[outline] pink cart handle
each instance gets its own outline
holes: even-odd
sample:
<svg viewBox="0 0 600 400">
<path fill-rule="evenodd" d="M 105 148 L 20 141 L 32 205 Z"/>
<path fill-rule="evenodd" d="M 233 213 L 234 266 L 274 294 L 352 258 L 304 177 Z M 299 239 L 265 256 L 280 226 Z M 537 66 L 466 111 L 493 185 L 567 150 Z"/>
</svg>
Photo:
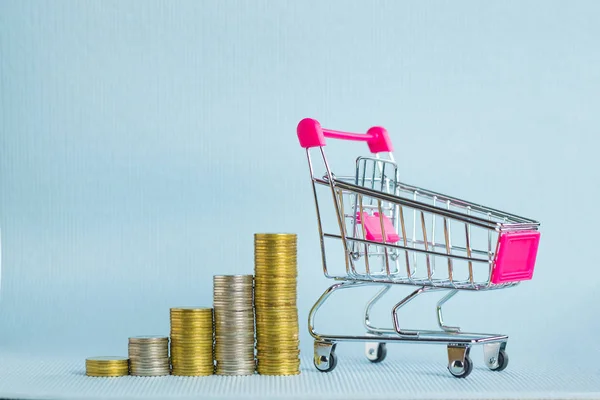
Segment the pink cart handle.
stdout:
<svg viewBox="0 0 600 400">
<path fill-rule="evenodd" d="M 326 145 L 325 137 L 336 139 L 355 141 L 366 141 L 372 153 L 389 152 L 393 151 L 392 144 L 387 132 L 383 127 L 373 127 L 368 130 L 366 134 L 352 133 L 326 129 L 323 129 L 318 121 L 310 118 L 306 118 L 299 122 L 297 129 L 297 133 L 300 144 L 302 148 L 322 147 Z"/>
</svg>

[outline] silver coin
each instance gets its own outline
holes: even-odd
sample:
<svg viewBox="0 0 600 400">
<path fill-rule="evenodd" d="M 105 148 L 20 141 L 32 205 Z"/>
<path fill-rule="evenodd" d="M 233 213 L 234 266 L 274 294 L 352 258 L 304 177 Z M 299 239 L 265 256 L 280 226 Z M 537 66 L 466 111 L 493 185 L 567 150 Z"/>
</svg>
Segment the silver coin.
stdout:
<svg viewBox="0 0 600 400">
<path fill-rule="evenodd" d="M 136 356 L 160 357 L 168 353 L 168 346 L 164 347 L 166 348 L 157 349 L 139 348 L 131 348 L 131 346 L 128 350 L 129 356 L 135 355 Z"/>
<path fill-rule="evenodd" d="M 221 307 L 231 305 L 242 305 L 254 304 L 253 300 L 250 299 L 251 295 L 251 294 L 242 298 L 235 298 L 222 299 L 217 297 L 213 297 L 213 306 Z"/>
<path fill-rule="evenodd" d="M 222 292 L 213 292 L 213 301 L 224 302 L 239 300 L 240 301 L 244 300 L 251 301 L 253 298 L 253 291 L 247 291 L 239 292 L 232 290 L 226 290 Z"/>
<path fill-rule="evenodd" d="M 231 334 L 226 336 L 222 335 L 218 336 L 215 342 L 215 347 L 219 347 L 225 344 L 242 343 L 246 344 L 249 343 L 254 343 L 255 340 L 254 335 L 244 334 L 246 335 L 239 335 Z"/>
<path fill-rule="evenodd" d="M 238 313 L 243 313 L 241 314 L 249 313 L 253 312 L 254 305 L 246 303 L 234 303 L 230 304 L 215 304 L 215 314 L 229 313 L 233 314 Z"/>
<path fill-rule="evenodd" d="M 168 341 L 168 336 L 160 335 L 146 335 L 144 336 L 134 336 L 129 338 L 130 343 L 131 342 L 143 342 L 164 341 Z"/>
<path fill-rule="evenodd" d="M 255 337 L 253 276 L 249 275 L 244 277 L 218 276 L 213 276 L 213 297 L 215 337 L 214 357 L 216 361 L 216 373 L 222 375 L 244 375 L 253 374 L 255 369 L 254 351 Z"/>
<path fill-rule="evenodd" d="M 244 288 L 236 287 L 227 287 L 218 287 L 213 290 L 213 298 L 219 300 L 227 300 L 231 297 L 236 298 L 246 298 L 253 297 L 254 290 L 253 287 Z"/>
<path fill-rule="evenodd" d="M 216 320 L 215 322 L 215 326 L 224 326 L 231 325 L 236 326 L 239 324 L 249 325 L 253 325 L 254 323 L 254 319 L 249 316 L 232 316 L 234 317 L 223 316 L 223 317 Z"/>
<path fill-rule="evenodd" d="M 239 350 L 249 351 L 253 350 L 254 346 L 254 341 L 238 341 L 228 340 L 230 341 L 222 342 L 215 346 L 215 352 L 228 351 L 241 351 Z"/>
<path fill-rule="evenodd" d="M 215 287 L 213 289 L 213 296 L 219 298 L 224 298 L 228 295 L 239 297 L 246 297 L 254 292 L 254 286 L 252 285 L 245 286 L 227 285 L 221 285 L 215 284 Z"/>
<path fill-rule="evenodd" d="M 236 301 L 236 300 L 241 301 L 253 301 L 253 291 L 249 290 L 250 291 L 240 291 L 240 292 L 229 289 L 221 291 L 213 291 L 213 300 L 221 302 Z"/>
<path fill-rule="evenodd" d="M 161 362 L 133 362 L 130 364 L 132 367 L 141 368 L 160 368 L 168 366 L 171 363 L 168 361 L 163 361 Z"/>
<path fill-rule="evenodd" d="M 169 337 L 153 335 L 151 336 L 138 336 L 129 338 L 128 350 L 130 361 L 130 374 L 136 376 L 160 376 L 170 374 L 169 343 Z"/>
<path fill-rule="evenodd" d="M 170 366 L 169 368 L 153 369 L 130 369 L 130 375 L 137 376 L 160 376 L 169 375 L 170 373 Z"/>
<path fill-rule="evenodd" d="M 214 357 L 217 362 L 240 362 L 246 360 L 254 360 L 254 353 L 250 351 L 251 352 L 236 352 L 222 353 L 216 352 Z"/>
<path fill-rule="evenodd" d="M 214 275 L 213 277 L 213 281 L 218 281 L 237 282 L 244 282 L 253 281 L 254 277 L 253 275 Z"/>
<path fill-rule="evenodd" d="M 252 357 L 252 359 L 236 361 L 237 362 L 231 362 L 221 361 L 217 362 L 216 366 L 220 368 L 241 368 L 245 367 L 246 368 L 255 366 L 255 361 Z"/>
<path fill-rule="evenodd" d="M 215 322 L 218 322 L 237 319 L 248 320 L 254 320 L 254 315 L 251 310 L 237 311 L 232 311 L 228 309 L 222 310 L 217 311 L 217 317 L 215 318 Z"/>
<path fill-rule="evenodd" d="M 131 352 L 129 356 L 130 360 L 139 361 L 155 361 L 166 359 L 168 358 L 168 354 L 169 353 L 166 352 L 159 354 L 133 354 Z"/>
<path fill-rule="evenodd" d="M 159 349 L 163 348 L 168 347 L 168 343 L 169 342 L 165 341 L 161 343 L 130 343 L 128 344 L 128 348 L 139 349 Z"/>
<path fill-rule="evenodd" d="M 252 375 L 255 373 L 256 365 L 254 360 L 246 362 L 241 362 L 236 364 L 232 364 L 218 363 L 215 369 L 215 374 L 220 375 Z"/>
<path fill-rule="evenodd" d="M 242 324 L 237 326 L 233 326 L 229 327 L 225 326 L 224 328 L 217 328 L 215 336 L 215 343 L 220 339 L 237 337 L 246 339 L 247 338 L 251 338 L 255 336 L 255 333 L 252 325 L 245 328 Z"/>
<path fill-rule="evenodd" d="M 254 306 L 250 305 L 236 304 L 231 305 L 221 306 L 216 306 L 215 312 L 216 314 L 215 320 L 225 317 L 225 316 L 233 318 L 238 317 L 252 316 L 253 314 Z"/>
<path fill-rule="evenodd" d="M 161 349 L 168 348 L 168 342 L 164 342 L 159 345 L 149 344 L 140 344 L 130 343 L 128 346 L 129 349 L 139 349 L 152 351 Z"/>
<path fill-rule="evenodd" d="M 131 359 L 130 361 L 131 365 L 142 366 L 159 366 L 164 365 L 169 363 L 169 358 L 167 357 L 163 357 L 165 358 L 157 359 Z"/>
<path fill-rule="evenodd" d="M 168 344 L 169 343 L 165 342 L 163 344 L 159 345 L 145 345 L 131 344 L 131 342 L 128 346 L 128 349 L 133 350 L 138 350 L 155 351 L 159 351 L 163 349 L 168 348 Z"/>
<path fill-rule="evenodd" d="M 254 314 L 252 308 L 244 310 L 239 310 L 235 308 L 231 307 L 227 307 L 225 308 L 219 308 L 216 312 L 216 316 L 215 320 L 226 318 L 253 318 Z"/>
<path fill-rule="evenodd" d="M 246 288 L 240 287 L 228 287 L 224 286 L 222 287 L 214 288 L 213 293 L 213 297 L 219 299 L 225 299 L 229 296 L 233 296 L 239 298 L 246 298 L 254 293 L 254 288 L 250 286 Z"/>
<path fill-rule="evenodd" d="M 223 317 L 242 317 L 246 318 L 246 317 L 250 318 L 254 315 L 253 308 L 247 309 L 238 309 L 232 306 L 233 307 L 229 307 L 217 308 L 216 313 L 216 319 L 219 319 Z"/>
<path fill-rule="evenodd" d="M 167 361 L 169 360 L 169 356 L 168 352 L 160 355 L 152 355 L 148 356 L 144 355 L 134 355 L 134 357 L 130 357 L 130 360 L 132 360 L 135 362 L 150 362 L 148 363 L 163 361 Z"/>
<path fill-rule="evenodd" d="M 130 370 L 133 371 L 158 371 L 167 370 L 170 368 L 170 364 L 164 364 L 160 365 L 154 365 L 150 366 L 146 365 L 134 365 L 130 366 Z"/>
<path fill-rule="evenodd" d="M 129 349 L 129 355 L 143 356 L 154 357 L 160 357 L 164 355 L 168 354 L 168 348 L 166 349 L 153 350 L 145 349 Z"/>
<path fill-rule="evenodd" d="M 170 368 L 169 370 L 156 371 L 148 372 L 134 371 L 136 372 L 130 372 L 130 375 L 134 376 L 143 377 L 149 377 L 166 376 L 171 374 Z"/>
</svg>

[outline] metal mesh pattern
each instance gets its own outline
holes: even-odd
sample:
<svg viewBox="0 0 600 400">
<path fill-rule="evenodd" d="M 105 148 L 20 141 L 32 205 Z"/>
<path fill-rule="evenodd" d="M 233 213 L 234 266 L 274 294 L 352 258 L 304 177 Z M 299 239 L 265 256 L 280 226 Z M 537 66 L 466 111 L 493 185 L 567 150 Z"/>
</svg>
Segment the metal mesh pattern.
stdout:
<svg viewBox="0 0 600 400">
<path fill-rule="evenodd" d="M 600 399 L 600 368 L 569 363 L 568 368 L 561 363 L 543 365 L 539 363 L 526 366 L 516 364 L 502 373 L 495 373 L 482 366 L 477 366 L 468 380 L 459 380 L 449 376 L 442 365 L 434 360 L 420 361 L 395 360 L 375 365 L 360 357 L 345 357 L 333 373 L 325 374 L 315 371 L 310 358 L 302 358 L 301 375 L 289 377 L 254 376 L 236 377 L 213 376 L 205 377 L 149 377 L 96 378 L 86 377 L 82 360 L 28 358 L 24 355 L 5 355 L 0 356 L 0 398 L 47 399 L 239 399 L 259 398 L 264 399 L 421 399 Z"/>
</svg>

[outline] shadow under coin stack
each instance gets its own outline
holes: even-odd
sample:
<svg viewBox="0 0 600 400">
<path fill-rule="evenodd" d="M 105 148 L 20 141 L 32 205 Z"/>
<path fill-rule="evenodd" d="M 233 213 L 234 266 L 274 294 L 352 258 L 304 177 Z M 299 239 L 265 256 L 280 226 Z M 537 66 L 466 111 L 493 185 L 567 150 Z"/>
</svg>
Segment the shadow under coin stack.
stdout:
<svg viewBox="0 0 600 400">
<path fill-rule="evenodd" d="M 213 277 L 214 305 L 215 331 L 215 349 L 216 375 L 252 375 L 255 371 L 254 342 L 253 282 L 253 275 L 222 275 Z"/>
<path fill-rule="evenodd" d="M 182 376 L 206 376 L 214 374 L 213 353 L 213 312 L 212 308 L 202 308 L 182 307 L 180 308 L 171 308 L 170 312 L 171 330 L 171 354 L 172 374 Z"/>
<path fill-rule="evenodd" d="M 297 297 L 296 291 L 297 283 L 297 236 L 293 234 L 255 234 L 255 305 L 257 346 L 257 373 L 264 375 L 296 375 L 300 373 L 298 312 L 296 303 Z"/>
<path fill-rule="evenodd" d="M 129 375 L 129 360 L 124 357 L 94 357 L 86 359 L 86 376 L 103 377 L 116 377 Z"/>
<path fill-rule="evenodd" d="M 128 349 L 130 364 L 130 374 L 137 376 L 161 376 L 170 374 L 170 366 L 168 352 L 169 338 L 165 336 L 139 336 L 129 338 Z"/>
</svg>

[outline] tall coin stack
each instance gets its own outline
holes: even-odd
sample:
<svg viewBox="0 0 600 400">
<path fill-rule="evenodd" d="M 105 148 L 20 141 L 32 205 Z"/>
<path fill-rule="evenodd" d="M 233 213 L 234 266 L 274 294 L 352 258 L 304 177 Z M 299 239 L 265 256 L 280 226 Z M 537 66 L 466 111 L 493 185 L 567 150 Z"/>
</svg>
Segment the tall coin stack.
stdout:
<svg viewBox="0 0 600 400">
<path fill-rule="evenodd" d="M 205 376 L 214 374 L 213 351 L 213 312 L 212 308 L 200 308 L 182 307 L 180 308 L 171 308 L 170 312 L 171 330 L 171 352 L 172 374 L 183 376 Z"/>
<path fill-rule="evenodd" d="M 297 271 L 297 236 L 293 234 L 255 234 L 254 242 L 255 250 L 255 303 L 257 346 L 257 373 L 264 375 L 295 375 L 300 373 L 298 312 L 296 303 Z"/>
<path fill-rule="evenodd" d="M 222 275 L 213 277 L 215 332 L 215 349 L 216 375 L 249 375 L 254 374 L 256 365 L 254 354 L 255 335 L 254 326 L 253 297 L 253 275 Z"/>
<path fill-rule="evenodd" d="M 170 365 L 168 351 L 169 338 L 165 336 L 138 336 L 129 338 L 128 349 L 130 364 L 130 374 L 137 376 L 161 376 L 170 374 Z"/>
<path fill-rule="evenodd" d="M 86 359 L 86 376 L 103 377 L 110 377 L 125 376 L 129 374 L 129 359 L 122 357 L 92 357 Z"/>
</svg>

